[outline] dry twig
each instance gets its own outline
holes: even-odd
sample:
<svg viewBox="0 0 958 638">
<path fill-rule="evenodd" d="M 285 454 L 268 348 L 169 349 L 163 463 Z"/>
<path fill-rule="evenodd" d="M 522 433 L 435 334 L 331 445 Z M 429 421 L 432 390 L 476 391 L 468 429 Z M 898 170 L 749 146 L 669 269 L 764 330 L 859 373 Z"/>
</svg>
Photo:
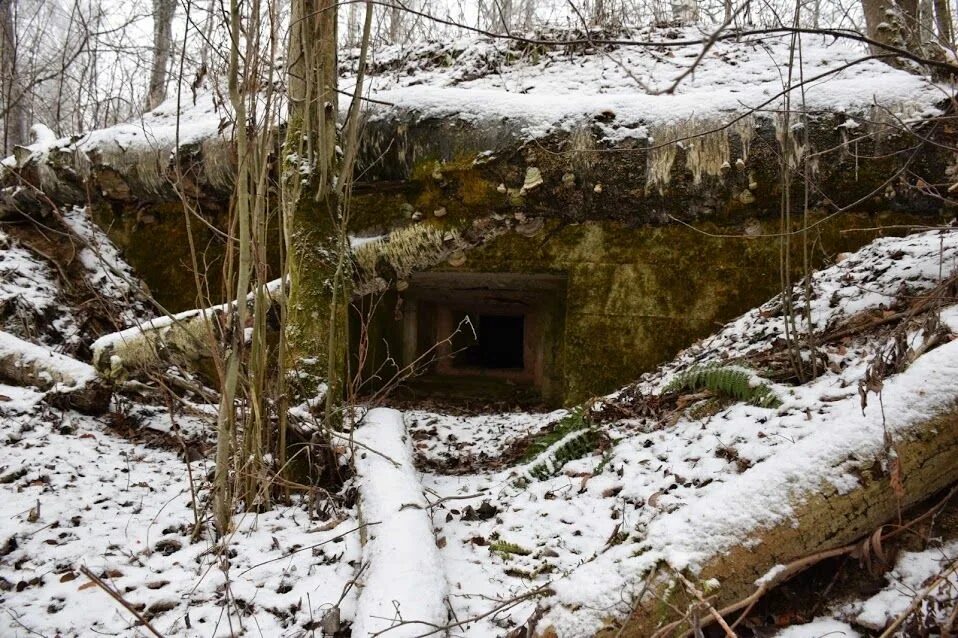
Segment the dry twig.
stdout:
<svg viewBox="0 0 958 638">
<path fill-rule="evenodd" d="M 81 566 L 80 571 L 92 581 L 97 586 L 103 590 L 128 611 L 136 617 L 139 622 L 157 638 L 164 638 L 162 634 L 155 629 L 146 618 L 117 592 L 85 566 Z"/>
</svg>

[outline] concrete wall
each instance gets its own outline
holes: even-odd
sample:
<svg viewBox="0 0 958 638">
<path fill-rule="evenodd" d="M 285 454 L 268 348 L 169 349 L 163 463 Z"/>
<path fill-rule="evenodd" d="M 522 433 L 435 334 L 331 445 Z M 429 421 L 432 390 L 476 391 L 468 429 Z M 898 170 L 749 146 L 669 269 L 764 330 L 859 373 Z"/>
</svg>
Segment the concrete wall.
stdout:
<svg viewBox="0 0 958 638">
<path fill-rule="evenodd" d="M 612 391 L 674 356 L 678 351 L 716 330 L 719 326 L 776 295 L 779 289 L 780 240 L 771 234 L 777 233 L 777 222 L 752 222 L 744 228 L 701 225 L 696 230 L 680 225 L 632 228 L 613 222 L 592 222 L 575 225 L 548 224 L 536 237 L 525 237 L 511 232 L 468 254 L 466 263 L 456 269 L 444 265 L 443 270 L 466 270 L 480 272 L 549 272 L 567 275 L 565 329 L 556 342 L 563 365 L 560 403 L 571 404 Z M 894 223 L 909 223 L 909 217 L 901 215 L 841 215 L 818 225 L 810 235 L 815 265 L 821 266 L 838 253 L 857 249 L 878 235 L 876 231 L 852 230 Z M 706 234 L 741 235 L 733 237 L 710 236 Z M 800 264 L 799 252 L 793 262 Z"/>
</svg>

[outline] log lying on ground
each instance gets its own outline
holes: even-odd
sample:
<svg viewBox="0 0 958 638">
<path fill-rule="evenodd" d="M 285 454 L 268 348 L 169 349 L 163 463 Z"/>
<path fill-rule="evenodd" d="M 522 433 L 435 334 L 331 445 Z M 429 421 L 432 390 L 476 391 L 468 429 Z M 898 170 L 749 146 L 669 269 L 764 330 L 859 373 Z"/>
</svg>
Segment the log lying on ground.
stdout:
<svg viewBox="0 0 958 638">
<path fill-rule="evenodd" d="M 833 485 L 823 486 L 819 493 L 812 494 L 796 509 L 793 520 L 772 528 L 758 531 L 753 538 L 754 546 L 740 545 L 709 560 L 697 574 L 697 581 L 704 583 L 714 578 L 721 584 L 720 594 L 712 604 L 734 619 L 747 605 L 740 604 L 761 586 L 765 592 L 801 572 L 784 569 L 785 565 L 844 546 L 869 536 L 883 524 L 897 522 L 898 511 L 925 500 L 958 479 L 958 409 L 922 423 L 894 446 L 901 464 L 902 483 L 905 496 L 899 504 L 890 476 L 878 469 L 882 459 L 872 458 L 872 468 L 862 471 L 860 488 L 847 492 Z M 637 638 L 653 635 L 663 619 L 661 615 L 635 614 L 627 624 L 621 636 Z M 693 601 L 687 595 L 673 600 L 677 607 L 684 609 Z M 674 631 L 665 632 L 665 636 L 679 635 L 690 627 L 681 623 Z M 814 560 L 801 568 L 815 565 Z"/>
<path fill-rule="evenodd" d="M 121 380 L 149 370 L 163 370 L 171 365 L 183 366 L 192 370 L 203 369 L 212 359 L 211 339 L 219 339 L 224 327 L 228 325 L 228 314 L 233 305 L 228 303 L 201 309 L 188 310 L 177 314 L 158 318 L 118 332 L 105 335 L 92 344 L 94 368 L 101 376 L 111 380 Z M 277 279 L 266 284 L 267 298 L 269 302 L 279 288 L 281 280 Z M 254 297 L 251 293 L 247 301 L 249 310 L 253 311 Z"/>
<path fill-rule="evenodd" d="M 900 511 L 925 500 L 958 479 L 958 388 L 953 381 L 958 373 L 958 340 L 921 356 L 906 372 L 887 379 L 882 393 L 883 410 L 875 397 L 864 414 L 858 410 L 858 397 L 850 397 L 842 407 L 823 416 L 809 415 L 821 430 L 746 471 L 685 506 L 656 518 L 645 531 L 645 543 L 613 547 L 566 578 L 553 583 L 557 598 L 539 628 L 556 627 L 559 636 L 602 635 L 641 638 L 685 635 L 692 627 L 682 616 L 695 600 L 682 583 L 679 574 L 708 596 L 711 605 L 735 618 L 745 605 L 738 604 L 762 586 L 768 588 L 799 572 L 784 567 L 808 556 L 842 547 L 872 534 L 881 524 L 896 521 Z M 893 444 L 889 451 L 884 444 L 886 432 Z M 631 609 L 626 618 L 615 616 Z M 703 620 L 710 613 L 700 609 Z"/>
<path fill-rule="evenodd" d="M 370 411 L 355 432 L 355 465 L 359 482 L 360 514 L 364 529 L 362 588 L 359 593 L 352 633 L 355 638 L 365 638 L 385 632 L 390 636 L 399 638 L 422 635 L 446 624 L 448 588 L 423 490 L 414 468 L 412 448 L 400 412 L 390 409 L 378 408 Z"/>
<path fill-rule="evenodd" d="M 0 380 L 16 385 L 33 386 L 47 393 L 46 401 L 58 407 L 75 409 L 81 412 L 97 414 L 105 411 L 109 405 L 110 389 L 99 381 L 92 366 L 24 340 L 5 332 L 0 332 Z"/>
<path fill-rule="evenodd" d="M 92 344 L 94 369 L 103 377 L 112 380 L 121 380 L 152 369 L 164 369 L 170 365 L 187 365 L 192 368 L 200 366 L 200 361 L 211 358 L 210 339 L 211 331 L 224 314 L 220 308 L 192 310 L 169 317 L 162 317 L 100 338 Z"/>
</svg>

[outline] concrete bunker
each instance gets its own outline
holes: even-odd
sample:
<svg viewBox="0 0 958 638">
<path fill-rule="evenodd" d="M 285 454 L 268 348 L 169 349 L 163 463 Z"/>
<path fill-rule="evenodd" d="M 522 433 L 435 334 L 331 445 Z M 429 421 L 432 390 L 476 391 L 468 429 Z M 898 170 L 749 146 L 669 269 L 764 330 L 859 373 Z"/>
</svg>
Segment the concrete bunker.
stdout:
<svg viewBox="0 0 958 638">
<path fill-rule="evenodd" d="M 377 304 L 370 300 L 361 305 L 375 314 L 368 321 L 370 337 L 366 342 L 381 341 L 377 353 L 371 345 L 365 373 L 390 367 L 387 352 L 399 353 L 397 367 L 414 372 L 403 382 L 403 391 L 411 395 L 463 399 L 497 399 L 522 402 L 562 403 L 562 349 L 565 314 L 566 277 L 562 274 L 504 272 L 417 272 L 409 280 L 408 287 L 396 296 L 394 304 Z M 389 308 L 393 309 L 392 317 L 385 316 Z"/>
<path fill-rule="evenodd" d="M 368 391 L 392 385 L 393 397 L 521 406 L 533 404 L 572 405 L 612 391 L 658 365 L 726 321 L 774 296 L 779 290 L 780 243 L 777 220 L 752 220 L 741 226 L 701 222 L 696 230 L 686 226 L 629 226 L 610 221 L 573 224 L 548 220 L 534 237 L 508 231 L 458 256 L 403 276 L 394 287 L 356 299 L 354 324 L 364 323 L 366 338 L 355 324 L 350 340 L 353 351 L 353 371 L 360 370 Z M 920 218 L 901 213 L 869 214 L 847 213 L 839 217 L 815 219 L 813 264 L 820 267 L 837 254 L 855 249 L 885 231 L 874 230 L 888 224 L 908 223 Z M 794 253 L 793 264 L 801 264 L 800 253 Z"/>
<path fill-rule="evenodd" d="M 730 319 L 781 292 L 781 129 L 775 118 L 754 118 L 719 134 L 708 121 L 678 130 L 653 130 L 651 139 L 626 136 L 614 143 L 602 137 L 605 123 L 589 121 L 572 131 L 558 130 L 533 142 L 524 139 L 520 120 L 485 125 L 399 113 L 370 121 L 350 201 L 350 236 L 378 239 L 353 250 L 354 279 L 350 374 L 364 381 L 361 394 L 386 389 L 432 397 L 473 396 L 485 401 L 503 396 L 529 396 L 550 405 L 573 405 L 621 388 Z M 193 226 L 206 234 L 188 242 L 179 196 L 169 187 L 155 187 L 135 171 L 103 165 L 85 173 L 72 169 L 73 152 L 41 168 L 57 172 L 56 200 L 86 205 L 91 192 L 97 218 L 162 303 L 172 311 L 198 306 L 193 269 L 200 270 L 212 299 L 218 299 L 224 233 L 213 230 L 228 227 L 229 183 L 197 169 L 219 156 L 206 143 L 190 152 L 168 155 L 183 164 L 161 167 L 167 176 L 188 175 L 206 223 Z M 815 154 L 816 191 L 830 196 L 811 207 L 807 236 L 812 266 L 819 266 L 896 228 L 944 221 L 941 201 L 905 183 L 886 186 L 914 139 L 909 132 L 874 123 L 874 135 L 849 147 L 844 113 L 825 113 L 808 124 Z M 933 137 L 944 143 L 928 147 L 909 182 L 942 185 L 954 158 L 947 150 L 952 134 L 939 128 Z M 304 310 L 291 326 L 308 361 L 327 347 L 319 329 L 326 316 Z M 330 272 L 314 267 L 300 270 L 294 307 L 307 309 L 327 295 Z M 295 246 L 313 257 L 328 228 L 304 226 Z M 792 211 L 793 278 L 801 277 L 801 216 Z M 680 146 L 651 143 L 705 132 L 699 143 Z M 408 378 L 403 369 L 428 352 L 421 374 Z M 28 178 L 41 170 L 39 156 L 17 169 Z M 466 317 L 473 335 L 462 333 L 444 341 Z M 191 245 L 208 252 L 194 265 Z M 158 240 L 168 249 L 161 261 L 154 257 Z"/>
</svg>

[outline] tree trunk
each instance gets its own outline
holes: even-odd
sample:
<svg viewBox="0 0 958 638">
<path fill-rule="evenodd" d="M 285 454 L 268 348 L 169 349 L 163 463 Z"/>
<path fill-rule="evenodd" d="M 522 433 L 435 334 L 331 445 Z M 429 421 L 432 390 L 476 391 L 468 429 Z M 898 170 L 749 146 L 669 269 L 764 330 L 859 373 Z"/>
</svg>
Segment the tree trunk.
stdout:
<svg viewBox="0 0 958 638">
<path fill-rule="evenodd" d="M 175 12 L 176 0 L 153 0 L 153 18 L 154 24 L 153 47 L 153 59 L 150 79 L 147 107 L 150 111 L 165 101 L 172 43 L 172 22 Z"/>
<path fill-rule="evenodd" d="M 942 46 L 951 50 L 954 46 L 953 23 L 950 4 L 948 0 L 933 0 L 938 30 L 939 41 Z"/>
<path fill-rule="evenodd" d="M 14 146 L 25 144 L 29 141 L 24 87 L 18 66 L 18 44 L 16 35 L 15 8 L 16 0 L 0 0 L 0 64 L 2 99 L 4 130 L 3 151 L 5 155 L 11 153 Z"/>
<path fill-rule="evenodd" d="M 901 46 L 904 40 L 901 30 L 901 23 L 897 20 L 885 20 L 890 15 L 898 15 L 897 7 L 892 0 L 862 0 L 862 7 L 866 25 L 866 32 L 869 38 L 881 43 L 896 46 Z M 881 46 L 871 45 L 870 50 L 873 55 L 880 55 L 887 52 Z"/>
<path fill-rule="evenodd" d="M 904 49 L 920 55 L 923 50 L 922 44 L 929 38 L 923 37 L 921 17 L 921 8 L 918 0 L 862 0 L 862 6 L 865 19 L 867 36 L 878 43 Z M 890 52 L 882 46 L 871 45 L 870 50 L 873 55 L 886 55 Z M 890 65 L 904 67 L 903 61 L 896 58 L 886 58 Z"/>
<path fill-rule="evenodd" d="M 514 12 L 512 0 L 498 0 L 497 9 L 499 16 L 498 25 L 504 33 L 509 33 L 513 22 L 513 14 Z"/>
<path fill-rule="evenodd" d="M 285 235 L 289 267 L 290 291 L 288 310 L 287 345 L 290 362 L 325 379 L 327 386 L 327 418 L 332 418 L 333 406 L 341 401 L 346 373 L 348 299 L 351 295 L 349 252 L 345 218 L 337 185 L 338 171 L 336 118 L 338 109 L 337 88 L 337 3 L 333 0 L 296 0 L 292 3 L 289 61 L 289 86 L 290 114 L 284 156 L 291 159 L 283 170 L 283 200 Z M 309 169 L 309 177 L 304 181 L 303 168 Z"/>
<path fill-rule="evenodd" d="M 921 15 L 923 8 L 920 4 L 920 0 L 897 0 L 904 17 L 904 24 L 905 42 L 906 48 L 910 51 L 921 54 L 923 50 L 923 44 L 927 39 L 926 35 L 922 31 L 922 17 Z"/>
<path fill-rule="evenodd" d="M 395 3 L 390 7 L 389 14 L 389 42 L 392 44 L 400 43 L 400 40 L 403 39 L 403 20 L 404 14 L 401 8 Z"/>
<path fill-rule="evenodd" d="M 935 17 L 933 5 L 933 0 L 919 0 L 920 24 L 920 37 L 922 44 L 936 41 L 935 21 Z"/>
<path fill-rule="evenodd" d="M 673 20 L 680 25 L 685 26 L 694 24 L 698 18 L 698 8 L 696 0 L 673 0 L 671 5 Z"/>
</svg>

